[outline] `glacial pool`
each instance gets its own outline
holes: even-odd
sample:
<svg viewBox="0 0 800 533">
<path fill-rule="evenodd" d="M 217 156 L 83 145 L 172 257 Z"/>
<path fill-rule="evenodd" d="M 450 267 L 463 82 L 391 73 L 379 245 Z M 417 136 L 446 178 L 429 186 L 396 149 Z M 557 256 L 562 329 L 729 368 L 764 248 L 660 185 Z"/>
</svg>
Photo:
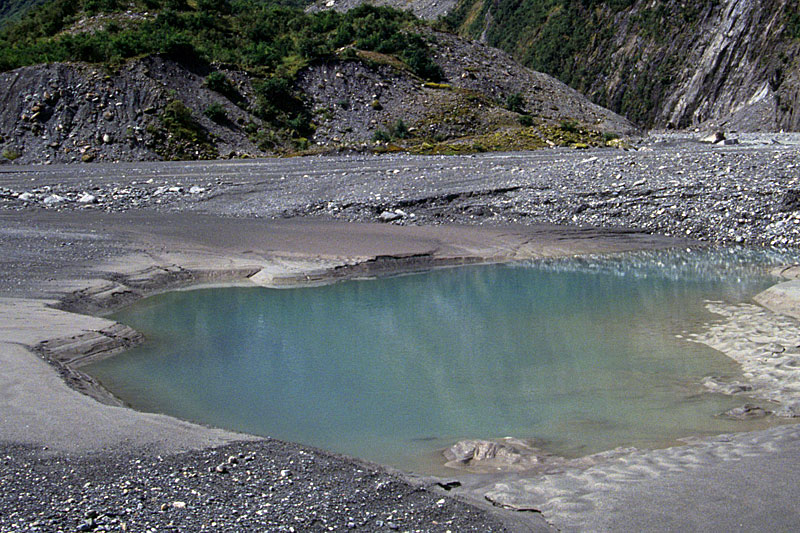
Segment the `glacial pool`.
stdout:
<svg viewBox="0 0 800 533">
<path fill-rule="evenodd" d="M 440 463 L 438 450 L 464 438 L 534 437 L 545 450 L 571 458 L 623 446 L 657 447 L 673 444 L 680 437 L 757 429 L 775 422 L 729 420 L 717 415 L 748 400 L 705 392 L 700 381 L 707 375 L 735 378 L 741 374 L 737 364 L 721 353 L 686 338 L 718 318 L 704 308 L 707 301 L 743 302 L 775 282 L 767 267 L 790 260 L 775 252 L 734 249 L 702 249 L 622 254 L 617 256 L 546 260 L 516 264 L 460 267 L 372 280 L 353 280 L 320 287 L 281 289 L 231 287 L 172 292 L 145 299 L 111 317 L 146 334 L 145 344 L 82 368 L 130 406 L 224 428 L 298 442 L 407 469 L 430 472 Z"/>
</svg>

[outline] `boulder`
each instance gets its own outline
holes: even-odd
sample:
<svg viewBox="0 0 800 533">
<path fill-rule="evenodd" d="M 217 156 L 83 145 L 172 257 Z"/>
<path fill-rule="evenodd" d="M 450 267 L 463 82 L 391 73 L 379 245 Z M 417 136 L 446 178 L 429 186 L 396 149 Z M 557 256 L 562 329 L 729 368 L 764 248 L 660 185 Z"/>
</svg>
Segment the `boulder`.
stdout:
<svg viewBox="0 0 800 533">
<path fill-rule="evenodd" d="M 443 454 L 448 461 L 445 466 L 480 471 L 514 471 L 529 470 L 543 465 L 564 462 L 561 458 L 553 456 L 533 446 L 533 441 L 508 437 L 500 440 L 487 440 L 473 439 L 460 441 L 444 450 Z"/>
<path fill-rule="evenodd" d="M 772 413 L 758 406 L 750 404 L 745 404 L 742 406 L 733 408 L 726 411 L 721 415 L 729 418 L 739 420 L 745 420 L 759 418 L 764 418 Z"/>
</svg>

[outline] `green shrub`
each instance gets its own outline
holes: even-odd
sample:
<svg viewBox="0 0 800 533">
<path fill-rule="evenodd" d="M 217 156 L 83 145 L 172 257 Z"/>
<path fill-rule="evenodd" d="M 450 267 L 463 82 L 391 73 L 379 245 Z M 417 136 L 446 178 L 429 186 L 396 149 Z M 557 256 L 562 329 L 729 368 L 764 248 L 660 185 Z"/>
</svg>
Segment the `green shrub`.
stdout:
<svg viewBox="0 0 800 533">
<path fill-rule="evenodd" d="M 373 135 L 373 140 L 377 142 L 389 142 L 393 139 L 389 132 L 382 130 L 377 130 Z"/>
<path fill-rule="evenodd" d="M 389 142 L 398 139 L 406 139 L 410 134 L 408 128 L 402 119 L 398 119 L 388 130 L 379 130 L 374 133 L 373 140 L 381 142 Z"/>
<path fill-rule="evenodd" d="M 394 124 L 390 132 L 393 138 L 399 139 L 403 139 L 409 136 L 409 132 L 407 127 L 402 119 L 398 119 Z"/>
<path fill-rule="evenodd" d="M 218 102 L 214 102 L 207 107 L 204 111 L 203 114 L 213 121 L 217 123 L 222 123 L 227 120 L 227 116 L 225 108 Z"/>
<path fill-rule="evenodd" d="M 564 119 L 560 121 L 560 128 L 565 131 L 571 133 L 578 133 L 580 128 L 580 124 L 576 120 L 568 119 Z"/>
<path fill-rule="evenodd" d="M 12 161 L 17 159 L 22 156 L 21 155 L 17 150 L 13 149 L 4 149 L 1 156 L 10 161 Z"/>
<path fill-rule="evenodd" d="M 243 99 L 241 95 L 230 80 L 221 71 L 213 71 L 204 79 L 204 84 L 207 88 L 224 96 L 225 96 L 234 103 L 240 103 Z"/>
<path fill-rule="evenodd" d="M 160 117 L 162 123 L 167 131 L 178 139 L 194 142 L 202 140 L 206 137 L 205 131 L 202 127 L 192 116 L 191 110 L 180 100 L 174 99 L 168 103 Z"/>
<path fill-rule="evenodd" d="M 518 113 L 524 113 L 526 102 L 523 96 L 519 93 L 516 93 L 507 97 L 505 103 L 505 108 L 513 112 Z"/>
<path fill-rule="evenodd" d="M 788 14 L 786 22 L 786 30 L 791 38 L 796 40 L 800 40 L 800 12 L 795 12 Z"/>
<path fill-rule="evenodd" d="M 534 123 L 533 117 L 529 115 L 521 115 L 518 119 L 519 123 L 523 126 L 528 127 L 532 126 Z"/>
</svg>

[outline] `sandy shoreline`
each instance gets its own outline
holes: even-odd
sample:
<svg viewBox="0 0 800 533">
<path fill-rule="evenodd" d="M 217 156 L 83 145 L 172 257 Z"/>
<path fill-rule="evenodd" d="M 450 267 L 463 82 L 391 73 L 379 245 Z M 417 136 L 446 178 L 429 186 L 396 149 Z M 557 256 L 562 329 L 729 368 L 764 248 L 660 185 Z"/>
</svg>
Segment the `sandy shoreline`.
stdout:
<svg viewBox="0 0 800 533">
<path fill-rule="evenodd" d="M 375 276 L 463 264 L 504 261 L 580 253 L 600 253 L 669 247 L 680 241 L 624 230 L 602 230 L 549 227 L 411 227 L 319 221 L 246 221 L 191 214 L 155 215 L 54 214 L 44 213 L 35 221 L 42 232 L 80 225 L 81 229 L 96 228 L 93 238 L 111 238 L 116 250 L 102 265 L 70 265 L 68 278 L 60 279 L 58 263 L 46 285 L 48 299 L 28 298 L 0 298 L 0 355 L 4 368 L 11 369 L 0 381 L 3 441 L 48 448 L 48 453 L 87 454 L 143 450 L 165 453 L 205 449 L 252 438 L 157 415 L 126 409 L 80 369 L 81 364 L 98 357 L 103 357 L 140 342 L 139 334 L 129 328 L 97 316 L 156 292 L 205 284 L 232 283 L 277 286 L 327 282 L 354 277 Z M 53 364 L 52 368 L 34 355 L 34 351 Z M 195 231 L 200 225 L 206 230 L 200 235 Z M 90 427 L 90 432 L 75 430 Z"/>
<path fill-rule="evenodd" d="M 6 371 L 0 376 L 0 434 L 10 456 L 18 445 L 47 449 L 42 457 L 148 456 L 186 452 L 192 457 L 220 446 L 241 446 L 246 456 L 251 437 L 122 408 L 79 371 L 80 363 L 139 342 L 136 333 L 101 317 L 104 313 L 156 292 L 207 284 L 250 284 L 281 286 L 387 274 L 471 263 L 662 248 L 689 242 L 623 229 L 598 229 L 543 225 L 445 226 L 405 226 L 349 223 L 327 219 L 262 220 L 186 212 L 167 213 L 136 211 L 125 213 L 39 211 L 0 211 L 0 222 L 11 237 L 4 244 L 1 266 L 6 278 L 0 281 L 0 363 Z M 535 511 L 519 523 L 519 515 L 492 514 L 472 519 L 476 530 L 494 530 L 492 519 L 513 530 L 548 530 L 539 513 L 561 530 L 656 530 L 697 529 L 709 524 L 733 531 L 769 526 L 790 528 L 800 524 L 800 515 L 792 507 L 800 480 L 800 430 L 796 424 L 753 433 L 701 439 L 686 446 L 654 451 L 632 451 L 607 457 L 597 464 L 575 464 L 545 475 L 517 473 L 467 477 L 455 492 L 473 502 L 485 499 L 497 506 Z M 795 294 L 789 281 L 763 293 L 759 304 L 791 316 Z M 728 337 L 717 347 L 711 337 L 695 339 L 725 351 L 741 347 Z M 758 341 L 752 360 L 757 361 L 766 342 Z M 30 350 L 37 350 L 56 364 L 51 367 Z M 424 482 L 437 501 L 436 483 Z M 364 530 L 375 530 L 375 523 L 365 522 Z M 290 444 L 287 453 L 302 449 Z M 77 390 L 105 401 L 99 403 Z M 736 484 L 737 475 L 748 484 Z"/>
</svg>

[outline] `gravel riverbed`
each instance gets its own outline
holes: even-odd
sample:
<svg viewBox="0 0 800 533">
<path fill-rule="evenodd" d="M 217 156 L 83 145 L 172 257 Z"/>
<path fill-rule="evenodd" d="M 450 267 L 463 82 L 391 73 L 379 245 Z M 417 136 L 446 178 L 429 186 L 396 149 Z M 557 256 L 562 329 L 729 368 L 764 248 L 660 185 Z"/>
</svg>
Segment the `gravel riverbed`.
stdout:
<svg viewBox="0 0 800 533">
<path fill-rule="evenodd" d="M 705 145 L 686 135 L 651 136 L 637 143 L 637 150 L 549 150 L 532 153 L 481 154 L 463 157 L 371 156 L 363 155 L 248 161 L 94 164 L 63 166 L 0 166 L 0 218 L 0 246 L 17 254 L 15 266 L 0 257 L 5 279 L 0 280 L 0 296 L 28 295 L 47 280 L 54 260 L 67 270 L 82 261 L 100 261 L 130 251 L 110 236 L 72 230 L 63 234 L 27 226 L 20 214 L 39 211 L 196 212 L 232 218 L 282 218 L 305 217 L 406 225 L 447 224 L 492 225 L 550 223 L 581 226 L 626 227 L 709 242 L 793 248 L 800 245 L 800 134 L 741 135 L 739 145 Z M 545 523 L 529 519 L 522 527 L 516 519 L 453 500 L 437 484 L 419 485 L 383 469 L 292 444 L 267 440 L 163 456 L 146 451 L 73 455 L 3 442 L 0 437 L 0 531 L 303 531 L 354 530 L 449 531 L 548 530 Z M 25 270 L 18 268 L 20 256 L 32 266 Z"/>
<path fill-rule="evenodd" d="M 359 155 L 272 160 L 55 166 L 0 167 L 0 209 L 104 210 L 113 212 L 135 210 L 199 211 L 227 216 L 260 217 L 325 217 L 353 221 L 383 221 L 396 224 L 472 224 L 545 223 L 605 227 L 630 227 L 668 236 L 677 236 L 711 242 L 792 248 L 800 244 L 800 134 L 748 134 L 736 145 L 708 145 L 687 136 L 653 136 L 639 142 L 637 150 L 603 149 L 584 151 L 559 149 L 528 153 L 495 153 L 461 157 L 392 155 L 383 157 Z"/>
</svg>

